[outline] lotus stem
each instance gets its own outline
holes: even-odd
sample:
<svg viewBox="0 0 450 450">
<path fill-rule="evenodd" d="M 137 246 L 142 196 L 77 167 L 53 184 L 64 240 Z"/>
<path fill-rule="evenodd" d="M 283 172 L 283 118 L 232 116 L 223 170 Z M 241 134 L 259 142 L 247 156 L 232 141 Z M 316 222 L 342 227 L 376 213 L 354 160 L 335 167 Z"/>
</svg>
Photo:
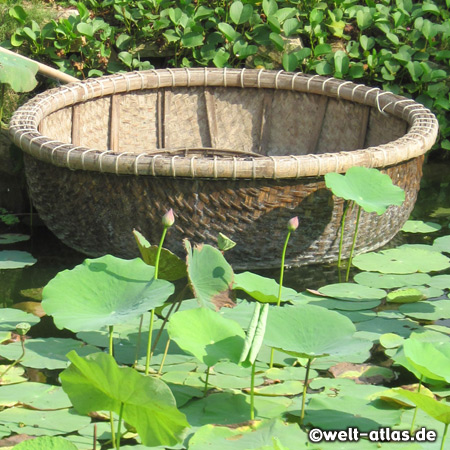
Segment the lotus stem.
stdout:
<svg viewBox="0 0 450 450">
<path fill-rule="evenodd" d="M 161 363 L 160 367 L 158 371 L 159 376 L 162 372 L 164 366 L 165 360 L 167 356 L 168 351 L 171 340 L 172 339 L 168 338 L 165 349 Z"/>
<path fill-rule="evenodd" d="M 440 450 L 444 450 L 444 446 L 446 438 L 449 425 L 448 423 L 446 424 L 445 425 L 443 435 L 441 443 Z"/>
<path fill-rule="evenodd" d="M 95 422 L 93 428 L 94 428 L 93 435 L 93 450 L 96 450 L 97 432 L 97 425 Z"/>
<path fill-rule="evenodd" d="M 0 375 L 0 379 L 4 377 L 9 371 L 11 369 L 15 366 L 24 358 L 25 354 L 25 338 L 24 336 L 20 336 L 20 340 L 22 349 L 22 352 L 19 358 L 12 363 L 12 364 L 8 366 L 4 372 Z"/>
<path fill-rule="evenodd" d="M 254 420 L 255 419 L 254 406 L 254 394 L 255 380 L 256 360 L 255 360 L 252 365 L 251 374 L 251 383 L 250 402 L 250 420 Z"/>
<path fill-rule="evenodd" d="M 352 263 L 353 253 L 355 248 L 358 230 L 360 217 L 361 213 L 361 208 L 362 207 L 358 206 L 358 209 L 356 222 L 354 235 L 348 263 L 347 267 L 346 276 L 346 282 L 348 282 L 349 278 L 350 270 Z"/>
<path fill-rule="evenodd" d="M 340 240 L 337 267 L 338 267 L 339 275 L 340 276 L 341 261 L 342 255 L 343 240 L 344 236 L 344 232 L 346 217 L 350 204 L 350 202 L 345 202 L 344 210 L 343 213 L 341 221 Z"/>
<path fill-rule="evenodd" d="M 160 257 L 164 240 L 168 229 L 171 225 L 169 222 L 165 221 L 167 214 L 163 218 L 163 226 L 164 226 L 160 241 L 158 247 L 155 263 L 154 280 L 158 279 Z M 152 354 L 151 348 L 151 344 L 153 329 L 154 315 L 156 314 L 152 308 L 151 313 L 147 345 L 146 359 L 145 370 L 145 375 L 148 375 L 150 362 Z"/>
<path fill-rule="evenodd" d="M 117 434 L 116 449 L 119 450 L 120 450 L 121 431 L 122 418 L 123 414 L 124 404 L 122 401 L 121 403 L 119 415 L 119 419 L 118 423 Z"/>
<path fill-rule="evenodd" d="M 412 434 L 414 430 L 414 428 L 417 412 L 418 408 L 416 405 L 414 412 L 412 421 L 411 425 L 410 434 Z M 423 376 L 422 374 L 421 377 L 419 381 L 418 390 L 417 388 L 417 393 L 420 393 L 421 388 L 422 384 Z"/>
<path fill-rule="evenodd" d="M 303 392 L 302 399 L 302 404 L 300 420 L 300 425 L 304 424 L 303 423 L 305 410 L 306 392 L 307 394 L 308 383 L 310 368 L 312 361 L 312 359 L 308 358 L 308 361 L 306 367 L 306 372 L 304 382 Z"/>
<path fill-rule="evenodd" d="M 137 345 L 136 346 L 135 359 L 133 364 L 133 368 L 135 368 L 136 367 L 139 356 L 140 351 L 141 339 L 142 332 L 143 318 L 143 313 L 140 317 L 140 321 L 138 331 Z"/>
<path fill-rule="evenodd" d="M 117 445 L 116 440 L 115 434 L 114 425 L 113 411 L 110 411 L 110 417 L 111 435 L 111 439 L 114 450 L 115 449 L 117 448 L 116 445 Z"/>
<path fill-rule="evenodd" d="M 205 397 L 208 389 L 208 382 L 210 373 L 210 369 L 211 367 L 209 366 L 207 367 L 206 376 L 204 390 L 204 395 Z"/>
<path fill-rule="evenodd" d="M 290 219 L 287 226 L 288 230 L 283 248 L 281 260 L 281 264 L 279 284 L 279 289 L 278 293 L 277 306 L 279 307 L 281 303 L 281 299 L 283 283 L 284 275 L 285 258 L 287 247 L 292 231 L 295 231 L 298 227 L 298 217 L 293 217 L 295 218 Z M 273 366 L 274 352 L 274 348 L 272 348 L 271 353 L 269 367 L 272 368 Z"/>
<path fill-rule="evenodd" d="M 147 347 L 146 360 L 145 371 L 145 375 L 148 375 L 149 371 L 149 368 L 152 355 L 151 347 L 151 343 L 153 331 L 154 319 L 155 312 L 153 308 L 151 311 L 150 319 L 148 336 Z"/>
<path fill-rule="evenodd" d="M 113 356 L 113 332 L 114 328 L 113 326 L 109 326 L 109 355 L 112 356 Z"/>
</svg>

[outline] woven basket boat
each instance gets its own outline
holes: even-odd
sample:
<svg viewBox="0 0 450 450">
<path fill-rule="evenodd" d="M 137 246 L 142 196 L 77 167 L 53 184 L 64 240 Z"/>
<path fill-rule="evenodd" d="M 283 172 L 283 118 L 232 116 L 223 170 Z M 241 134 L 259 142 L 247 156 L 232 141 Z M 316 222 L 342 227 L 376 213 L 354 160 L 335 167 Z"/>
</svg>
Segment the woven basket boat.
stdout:
<svg viewBox="0 0 450 450">
<path fill-rule="evenodd" d="M 286 259 L 287 264 L 296 266 L 309 263 L 331 261 L 337 258 L 343 201 L 334 197 L 324 184 L 324 175 L 329 172 L 344 172 L 352 166 L 375 167 L 390 175 L 394 183 L 406 190 L 406 199 L 402 207 L 391 207 L 383 216 L 362 213 L 357 244 L 357 252 L 374 249 L 386 243 L 397 233 L 407 219 L 415 203 L 422 172 L 423 155 L 435 142 L 439 124 L 429 110 L 411 100 L 381 90 L 331 78 L 284 72 L 204 68 L 156 70 L 113 75 L 71 84 L 38 95 L 18 110 L 10 122 L 10 134 L 14 142 L 24 150 L 27 180 L 34 205 L 49 228 L 68 245 L 91 256 L 109 253 L 122 257 L 133 257 L 139 255 L 131 230 L 138 229 L 153 243 L 158 243 L 162 230 L 161 217 L 170 208 L 174 209 L 176 220 L 168 235 L 165 245 L 180 256 L 184 255 L 182 238 L 199 243 L 215 243 L 220 231 L 238 243 L 226 256 L 237 267 L 278 267 L 288 219 L 299 215 L 300 227 L 292 236 Z M 349 252 L 355 217 L 350 215 L 343 253 Z"/>
</svg>

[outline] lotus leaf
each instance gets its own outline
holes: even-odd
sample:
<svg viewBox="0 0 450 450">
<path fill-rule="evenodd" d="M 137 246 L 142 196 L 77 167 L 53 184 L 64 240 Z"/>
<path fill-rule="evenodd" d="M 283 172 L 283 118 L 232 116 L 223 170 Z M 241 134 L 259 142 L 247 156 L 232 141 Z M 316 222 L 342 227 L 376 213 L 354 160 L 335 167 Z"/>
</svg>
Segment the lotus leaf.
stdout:
<svg viewBox="0 0 450 450">
<path fill-rule="evenodd" d="M 450 424 L 450 406 L 443 401 L 438 401 L 426 395 L 417 392 L 413 392 L 400 388 L 395 388 L 394 391 L 400 394 L 405 397 L 411 401 L 419 408 L 423 410 L 432 417 L 437 420 L 447 425 Z"/>
<path fill-rule="evenodd" d="M 32 90 L 36 87 L 37 83 L 35 76 L 40 66 L 36 62 L 22 58 L 19 56 L 12 54 L 0 52 L 0 83 L 9 84 L 15 92 L 28 92 Z"/>
<path fill-rule="evenodd" d="M 408 337 L 414 329 L 415 330 L 422 328 L 416 322 L 399 318 L 391 318 L 377 317 L 372 320 L 363 322 L 356 324 L 357 331 L 364 331 L 373 334 L 372 340 L 378 341 L 380 336 L 386 333 L 395 333 L 403 337 Z"/>
<path fill-rule="evenodd" d="M 69 362 L 66 355 L 69 351 L 76 349 L 78 353 L 85 355 L 99 351 L 99 349 L 90 345 L 86 345 L 82 342 L 77 340 L 66 338 L 39 338 L 26 341 L 26 352 L 24 357 L 21 361 L 22 366 L 40 369 L 61 369 L 66 368 Z M 21 344 L 18 341 L 7 345 L 0 345 L 0 356 L 10 360 L 15 360 L 19 358 L 22 352 Z"/>
<path fill-rule="evenodd" d="M 0 412 L 0 423 L 6 425 L 12 432 L 26 434 L 34 436 L 52 436 L 66 434 L 84 427 L 90 423 L 91 418 L 77 414 L 73 408 L 53 411 L 41 411 L 28 409 L 20 407 L 8 408 Z"/>
<path fill-rule="evenodd" d="M 317 301 L 313 301 L 309 302 L 310 305 L 314 305 L 333 310 L 338 310 L 339 312 L 348 311 L 365 311 L 370 310 L 380 305 L 381 300 L 369 301 L 351 301 L 337 300 L 329 298 L 324 298 Z"/>
<path fill-rule="evenodd" d="M 223 359 L 227 359 L 233 362 L 238 362 L 244 342 L 245 336 L 244 332 L 238 323 L 230 319 L 226 319 L 219 314 L 207 308 L 197 308 L 197 309 L 179 312 L 172 315 L 168 325 L 168 331 L 170 338 L 174 340 L 182 349 L 192 354 L 209 367 Z"/>
<path fill-rule="evenodd" d="M 359 430 L 365 432 L 380 428 L 380 426 L 395 426 L 400 420 L 402 411 L 398 409 L 394 409 L 387 406 L 382 400 L 368 401 L 367 399 L 355 397 L 352 395 L 342 395 L 337 397 L 316 396 L 312 397 L 308 405 L 305 418 L 305 423 L 309 423 L 314 426 L 329 430 L 341 430 L 350 427 L 358 427 Z"/>
<path fill-rule="evenodd" d="M 71 442 L 65 439 L 60 437 L 43 436 L 34 439 L 30 439 L 22 442 L 14 447 L 15 450 L 79 450 L 77 446 Z"/>
<path fill-rule="evenodd" d="M 247 372 L 247 377 L 237 377 L 228 375 L 216 374 L 210 375 L 208 378 L 208 385 L 221 389 L 243 389 L 251 387 L 251 382 L 250 378 Z M 255 386 L 261 386 L 264 382 L 264 378 L 261 376 L 255 376 Z M 205 374 L 201 377 L 203 381 L 206 376 Z"/>
<path fill-rule="evenodd" d="M 30 236 L 21 234 L 8 233 L 6 234 L 0 234 L 0 245 L 11 244 L 20 242 L 25 241 L 30 239 Z"/>
<path fill-rule="evenodd" d="M 426 222 L 419 220 L 408 220 L 404 225 L 400 231 L 411 233 L 426 233 L 426 234 L 438 231 L 442 228 L 440 224 L 432 222 Z"/>
<path fill-rule="evenodd" d="M 30 324 L 30 325 L 34 325 L 40 321 L 38 317 L 27 313 L 18 309 L 12 308 L 0 308 L 0 331 L 14 331 L 16 327 L 19 323 L 26 322 Z"/>
<path fill-rule="evenodd" d="M 141 259 L 125 260 L 108 255 L 95 259 L 87 259 L 80 265 L 71 270 L 66 270 L 61 272 L 47 284 L 43 291 L 43 307 L 47 314 L 53 316 L 56 325 L 60 328 L 66 328 L 75 332 L 82 331 L 93 331 L 105 326 L 111 326 L 122 323 L 147 311 L 162 305 L 173 292 L 174 288 L 172 284 L 164 280 L 153 280 L 154 268 L 145 264 Z"/>
<path fill-rule="evenodd" d="M 250 400 L 249 396 L 241 394 L 236 394 L 229 392 L 213 393 L 202 399 L 188 404 L 180 409 L 186 414 L 192 426 L 200 426 L 210 424 L 224 425 L 241 423 L 247 421 L 250 415 Z M 291 399 L 284 397 L 265 397 L 255 396 L 255 403 L 256 415 L 260 418 L 276 418 L 282 415 L 294 403 Z"/>
<path fill-rule="evenodd" d="M 305 446 L 308 441 L 306 433 L 301 430 L 296 424 L 288 424 L 276 419 L 269 421 L 264 421 L 260 423 L 255 423 L 251 426 L 247 425 L 232 429 L 225 427 L 220 427 L 213 425 L 206 425 L 197 430 L 190 440 L 189 445 L 189 450 L 207 450 L 213 448 L 228 450 L 267 450 L 283 448 L 293 449 L 292 450 Z M 274 447 L 274 441 L 280 443 L 283 447 Z"/>
<path fill-rule="evenodd" d="M 435 301 L 424 301 L 417 303 L 401 305 L 399 308 L 400 312 L 409 317 L 420 320 L 433 321 L 440 319 L 446 319 L 450 318 L 450 302 L 447 300 L 439 300 Z"/>
<path fill-rule="evenodd" d="M 69 408 L 72 404 L 67 396 L 59 386 L 54 386 L 41 383 L 31 382 L 3 386 L 1 390 L 0 406 L 13 406 L 19 404 L 34 408 L 35 409 L 54 409 Z"/>
<path fill-rule="evenodd" d="M 387 296 L 387 303 L 412 303 L 417 302 L 422 300 L 426 297 L 420 290 L 412 288 L 407 289 L 403 289 L 397 290 L 390 292 Z"/>
<path fill-rule="evenodd" d="M 379 215 L 383 214 L 389 206 L 394 205 L 400 206 L 403 202 L 405 198 L 405 193 L 400 187 L 393 185 L 391 178 L 375 169 L 360 167 L 352 167 L 343 175 L 336 173 L 329 173 L 325 175 L 326 186 L 332 190 L 333 194 L 344 199 L 353 201 L 360 206 L 367 212 L 375 212 Z"/>
<path fill-rule="evenodd" d="M 145 376 L 128 367 L 118 367 L 113 357 L 104 353 L 97 353 L 84 358 L 79 356 L 73 351 L 67 355 L 72 364 L 60 374 L 63 388 L 68 395 L 76 409 L 83 415 L 93 411 L 114 411 L 118 414 L 123 404 L 123 420 L 135 427 L 145 445 L 149 446 L 164 445 L 173 445 L 180 441 L 185 428 L 189 426 L 184 415 L 177 410 L 175 400 L 169 388 L 160 380 Z"/>
<path fill-rule="evenodd" d="M 440 251 L 448 253 L 450 253 L 450 234 L 446 236 L 440 237 L 434 240 L 433 245 L 433 247 Z"/>
<path fill-rule="evenodd" d="M 0 385 L 8 385 L 12 384 L 21 383 L 28 380 L 24 375 L 25 371 L 23 367 L 15 366 L 9 369 L 7 373 L 0 378 Z M 9 364 L 7 365 L 0 365 L 0 373 L 4 373 L 8 368 Z"/>
<path fill-rule="evenodd" d="M 174 281 L 186 277 L 186 263 L 170 251 L 162 247 L 161 251 L 159 265 L 158 278 L 170 281 Z M 136 230 L 132 230 L 140 251 L 143 260 L 147 265 L 155 266 L 158 249 L 158 246 L 150 244 L 141 233 Z"/>
<path fill-rule="evenodd" d="M 386 250 L 377 253 L 372 252 L 358 255 L 353 259 L 353 264 L 361 270 L 372 271 L 377 271 L 382 273 L 405 274 L 419 272 L 427 272 L 444 270 L 450 266 L 450 260 L 445 256 L 438 252 L 414 248 L 402 247 Z"/>
<path fill-rule="evenodd" d="M 282 350 L 298 357 L 315 358 L 330 355 L 349 354 L 361 343 L 351 337 L 357 329 L 350 320 L 341 314 L 317 306 L 307 305 L 297 305 L 295 306 L 286 306 L 282 308 L 273 308 L 269 314 L 264 341 L 266 345 Z"/>
<path fill-rule="evenodd" d="M 277 303 L 278 299 L 279 285 L 276 281 L 250 272 L 244 272 L 239 274 L 235 275 L 235 279 L 233 289 L 238 290 L 242 290 L 258 301 L 264 303 Z M 286 287 L 282 287 L 281 296 L 281 302 L 289 301 L 295 298 L 299 294 L 294 290 Z"/>
<path fill-rule="evenodd" d="M 438 275 L 431 277 L 430 281 L 427 284 L 432 287 L 440 289 L 450 289 L 450 275 Z"/>
<path fill-rule="evenodd" d="M 219 250 L 209 245 L 196 246 L 193 250 L 189 242 L 186 240 L 184 241 L 187 253 L 188 276 L 195 296 L 201 305 L 217 310 L 224 306 L 234 306 L 234 302 L 230 298 L 229 294 L 232 287 L 234 276 L 233 270 Z"/>
<path fill-rule="evenodd" d="M 379 339 L 380 343 L 384 348 L 388 349 L 392 348 L 396 348 L 402 345 L 404 341 L 404 337 L 398 335 L 394 333 L 384 333 L 386 334 L 381 335 Z"/>
<path fill-rule="evenodd" d="M 339 283 L 335 284 L 332 284 L 319 288 L 319 293 L 323 294 L 323 295 L 345 301 L 354 302 L 364 302 L 362 301 L 372 302 L 375 300 L 380 300 L 386 297 L 386 292 L 383 290 L 369 287 L 354 283 Z"/>
<path fill-rule="evenodd" d="M 414 285 L 419 285 L 430 284 L 430 280 L 436 277 L 430 277 L 430 275 L 423 273 L 418 273 L 401 275 L 397 274 L 384 274 L 373 272 L 362 272 L 355 275 L 354 280 L 356 282 L 363 285 L 376 288 L 391 289 L 404 287 Z"/>
<path fill-rule="evenodd" d="M 415 370 L 424 376 L 430 379 L 450 381 L 450 343 L 427 342 L 416 339 L 408 339 L 403 344 L 403 352 L 409 364 L 413 366 Z"/>
<path fill-rule="evenodd" d="M 29 253 L 24 251 L 12 250 L 4 250 L 0 252 L 0 269 L 16 269 L 21 268 L 35 264 L 37 260 Z"/>
</svg>

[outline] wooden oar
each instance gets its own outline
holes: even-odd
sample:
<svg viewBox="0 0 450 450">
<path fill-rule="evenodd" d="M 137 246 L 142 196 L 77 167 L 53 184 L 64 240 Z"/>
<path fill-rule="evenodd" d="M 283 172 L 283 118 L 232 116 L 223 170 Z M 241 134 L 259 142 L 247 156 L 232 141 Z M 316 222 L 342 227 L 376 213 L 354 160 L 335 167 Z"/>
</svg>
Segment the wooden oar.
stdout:
<svg viewBox="0 0 450 450">
<path fill-rule="evenodd" d="M 38 66 L 38 71 L 45 76 L 58 80 L 64 83 L 78 82 L 79 80 L 76 78 L 61 71 L 39 62 L 32 60 L 17 53 L 11 51 L 0 46 L 0 51 L 7 54 L 11 54 L 28 61 L 35 62 Z"/>
</svg>

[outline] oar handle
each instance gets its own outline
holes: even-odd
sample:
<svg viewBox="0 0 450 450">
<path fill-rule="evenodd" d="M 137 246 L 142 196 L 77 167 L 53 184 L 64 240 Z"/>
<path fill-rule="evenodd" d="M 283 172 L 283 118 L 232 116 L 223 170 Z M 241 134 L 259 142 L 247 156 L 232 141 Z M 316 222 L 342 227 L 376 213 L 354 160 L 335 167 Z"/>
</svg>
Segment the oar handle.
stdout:
<svg viewBox="0 0 450 450">
<path fill-rule="evenodd" d="M 78 79 L 61 71 L 39 62 L 32 60 L 17 53 L 11 51 L 5 48 L 0 46 L 0 52 L 14 55 L 25 60 L 35 62 L 38 66 L 38 71 L 45 76 L 58 80 L 64 83 L 70 83 L 79 81 Z"/>
</svg>

